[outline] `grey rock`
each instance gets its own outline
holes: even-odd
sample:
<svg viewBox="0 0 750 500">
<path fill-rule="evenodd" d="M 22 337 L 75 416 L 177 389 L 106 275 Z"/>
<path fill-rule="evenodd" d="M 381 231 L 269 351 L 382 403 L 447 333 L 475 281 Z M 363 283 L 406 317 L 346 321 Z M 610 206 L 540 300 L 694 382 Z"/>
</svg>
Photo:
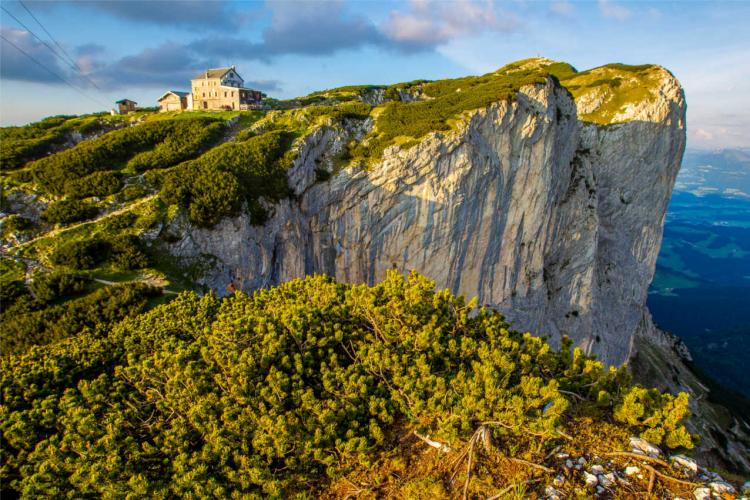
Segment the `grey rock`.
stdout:
<svg viewBox="0 0 750 500">
<path fill-rule="evenodd" d="M 633 449 L 634 452 L 640 452 L 651 457 L 656 458 L 660 457 L 662 453 L 660 449 L 654 445 L 643 439 L 639 437 L 630 437 L 630 445 Z"/>
<path fill-rule="evenodd" d="M 583 473 L 585 481 L 586 486 L 588 487 L 592 487 L 596 486 L 600 483 L 599 482 L 598 478 L 594 475 L 584 471 Z"/>
<path fill-rule="evenodd" d="M 640 468 L 636 466 L 627 466 L 624 471 L 625 475 L 630 476 L 640 473 Z"/>
<path fill-rule="evenodd" d="M 604 474 L 606 472 L 605 471 L 604 467 L 598 464 L 591 466 L 591 472 L 598 475 L 600 474 Z"/>
<path fill-rule="evenodd" d="M 392 267 L 405 272 L 415 269 L 451 290 L 501 310 L 516 328 L 548 336 L 554 345 L 566 334 L 588 353 L 595 353 L 608 364 L 620 364 L 629 358 L 635 333 L 652 326 L 645 303 L 661 239 L 664 215 L 685 144 L 684 98 L 678 82 L 665 70 L 657 96 L 649 105 L 630 110 L 619 125 L 603 127 L 577 119 L 576 106 L 568 92 L 553 83 L 523 87 L 516 100 L 496 103 L 468 114 L 453 133 L 433 133 L 407 151 L 397 146 L 386 149 L 382 161 L 367 170 L 348 168 L 336 173 L 329 181 L 315 183 L 316 159 L 324 159 L 359 131 L 327 127 L 300 141 L 298 159 L 287 174 L 296 196 L 269 207 L 272 213 L 264 226 L 253 226 L 247 215 L 224 220 L 210 230 L 183 225 L 180 240 L 170 248 L 175 255 L 194 258 L 209 254 L 216 259 L 201 281 L 223 295 L 229 284 L 248 292 L 307 274 L 324 273 L 349 283 L 378 283 Z"/>
<path fill-rule="evenodd" d="M 696 500 L 712 500 L 712 496 L 711 489 L 709 488 L 701 487 L 701 488 L 694 489 L 693 494 Z"/>
<path fill-rule="evenodd" d="M 698 473 L 698 465 L 696 461 L 691 458 L 684 455 L 675 455 L 670 457 L 670 461 L 675 465 L 690 473 L 694 475 Z"/>
<path fill-rule="evenodd" d="M 556 489 L 552 486 L 547 486 L 545 490 L 545 496 L 546 496 L 548 500 L 559 500 L 562 498 L 562 494 Z"/>
<path fill-rule="evenodd" d="M 720 495 L 725 493 L 729 494 L 733 494 L 737 493 L 736 489 L 730 484 L 724 481 L 715 481 L 708 484 L 712 491 Z"/>
</svg>

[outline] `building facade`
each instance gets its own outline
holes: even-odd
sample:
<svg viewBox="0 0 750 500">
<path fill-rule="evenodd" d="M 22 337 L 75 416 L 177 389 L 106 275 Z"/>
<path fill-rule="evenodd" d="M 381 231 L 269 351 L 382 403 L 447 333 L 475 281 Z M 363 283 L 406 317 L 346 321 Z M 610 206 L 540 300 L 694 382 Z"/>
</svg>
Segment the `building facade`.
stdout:
<svg viewBox="0 0 750 500">
<path fill-rule="evenodd" d="M 244 88 L 244 81 L 233 66 L 231 67 L 210 69 L 202 73 L 191 80 L 191 86 L 193 102 L 192 110 L 247 110 L 258 106 L 261 102 L 263 95 L 260 91 Z"/>
<path fill-rule="evenodd" d="M 163 95 L 158 100 L 161 112 L 172 111 L 179 111 L 188 109 L 192 109 L 192 97 L 189 92 L 185 92 L 170 90 Z"/>
<path fill-rule="evenodd" d="M 119 114 L 126 114 L 130 112 L 136 112 L 137 102 L 127 99 L 121 99 L 115 103 L 117 106 L 117 110 Z"/>
</svg>

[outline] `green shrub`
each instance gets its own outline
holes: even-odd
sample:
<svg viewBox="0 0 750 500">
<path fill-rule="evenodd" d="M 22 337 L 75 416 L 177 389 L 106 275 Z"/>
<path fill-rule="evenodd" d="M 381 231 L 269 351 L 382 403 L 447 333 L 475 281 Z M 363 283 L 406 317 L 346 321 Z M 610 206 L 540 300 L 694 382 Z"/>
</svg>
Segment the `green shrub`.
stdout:
<svg viewBox="0 0 750 500">
<path fill-rule="evenodd" d="M 67 224 L 93 218 L 97 215 L 98 209 L 89 203 L 74 199 L 65 199 L 50 204 L 44 211 L 41 216 L 43 220 L 53 224 Z"/>
<path fill-rule="evenodd" d="M 45 344 L 76 335 L 86 329 L 92 329 L 110 326 L 126 317 L 134 315 L 145 310 L 149 299 L 158 295 L 159 290 L 144 284 L 129 284 L 107 287 L 97 290 L 86 296 L 57 305 L 51 306 L 38 303 L 36 307 L 20 312 L 18 307 L 3 312 L 0 318 L 3 334 L 0 338 L 0 349 L 4 355 L 12 353 L 21 353 L 33 346 Z"/>
<path fill-rule="evenodd" d="M 65 266 L 74 269 L 92 269 L 106 262 L 111 262 L 118 268 L 122 270 L 140 269 L 149 265 L 149 259 L 138 238 L 131 235 L 120 235 L 108 239 L 94 238 L 63 244 L 50 254 L 50 260 L 53 264 Z"/>
<path fill-rule="evenodd" d="M 65 182 L 64 187 L 64 194 L 69 197 L 74 198 L 105 197 L 114 194 L 119 191 L 122 185 L 121 176 L 117 172 L 109 171 L 99 171 L 79 179 L 72 179 Z"/>
<path fill-rule="evenodd" d="M 203 227 L 211 227 L 224 217 L 237 215 L 244 204 L 248 206 L 254 221 L 258 223 L 263 221 L 265 215 L 259 204 L 260 196 L 275 202 L 289 194 L 286 171 L 292 162 L 290 148 L 293 136 L 285 131 L 273 131 L 238 142 L 224 144 L 211 150 L 195 160 L 183 164 L 168 172 L 161 181 L 160 197 L 167 203 L 178 205 L 185 208 L 190 222 Z"/>
<path fill-rule="evenodd" d="M 35 226 L 34 222 L 32 220 L 17 214 L 12 214 L 5 217 L 2 222 L 2 234 L 4 237 L 11 234 L 15 234 L 24 233 L 33 230 Z"/>
<path fill-rule="evenodd" d="M 79 131 L 84 137 L 100 132 L 106 128 L 105 122 L 96 116 L 79 117 L 69 116 L 56 116 L 47 118 L 42 121 L 19 127 L 10 127 L 0 128 L 0 169 L 7 170 L 19 168 L 29 161 L 38 159 L 54 151 L 71 139 L 72 132 Z"/>
<path fill-rule="evenodd" d="M 416 144 L 415 140 L 420 139 L 431 132 L 450 130 L 449 120 L 457 118 L 464 112 L 482 108 L 499 101 L 515 98 L 518 91 L 523 85 L 544 83 L 547 74 L 544 70 L 516 71 L 507 75 L 490 74 L 479 77 L 468 77 L 450 80 L 441 80 L 423 85 L 423 94 L 431 99 L 408 103 L 395 101 L 385 104 L 375 121 L 375 125 L 371 133 L 353 149 L 354 156 L 359 157 L 366 163 L 377 161 L 387 147 L 393 145 L 398 137 L 412 138 L 411 144 Z"/>
<path fill-rule="evenodd" d="M 13 306 L 22 298 L 30 295 L 23 281 L 19 280 L 3 280 L 0 284 L 0 310 L 4 311 Z"/>
<path fill-rule="evenodd" d="M 87 289 L 86 280 L 71 273 L 63 271 L 54 271 L 50 273 L 37 274 L 33 279 L 31 286 L 31 290 L 37 300 L 47 303 L 83 293 Z"/>
<path fill-rule="evenodd" d="M 53 264 L 65 266 L 75 269 L 91 269 L 96 267 L 106 261 L 109 256 L 110 247 L 107 241 L 96 238 L 66 243 L 54 250 L 50 256 L 50 260 Z"/>
<path fill-rule="evenodd" d="M 132 168 L 144 169 L 154 167 L 167 167 L 199 154 L 202 148 L 215 139 L 218 126 L 215 119 L 201 117 L 188 119 L 153 121 L 113 131 L 95 139 L 80 143 L 74 147 L 31 163 L 33 178 L 40 187 L 49 193 L 57 195 L 64 195 L 66 183 L 80 179 L 98 171 L 106 171 L 124 167 L 132 159 Z"/>
<path fill-rule="evenodd" d="M 215 144 L 224 133 L 224 124 L 219 122 L 207 123 L 201 120 L 190 121 L 177 132 L 170 135 L 161 143 L 151 150 L 140 153 L 128 161 L 128 167 L 140 172 L 158 168 L 168 167 L 197 156 L 207 148 Z"/>
<path fill-rule="evenodd" d="M 130 235 L 120 235 L 109 240 L 110 250 L 110 260 L 120 269 L 127 270 L 146 268 L 150 262 L 148 256 L 144 250 L 140 241 L 136 236 Z"/>
<path fill-rule="evenodd" d="M 630 386 L 624 370 L 604 370 L 600 363 L 576 350 L 554 351 L 543 339 L 511 330 L 500 315 L 435 289 L 433 283 L 414 273 L 406 279 L 392 271 L 383 283 L 373 287 L 340 285 L 325 277 L 308 277 L 247 296 L 240 293 L 222 301 L 211 295 L 184 294 L 170 303 L 106 329 L 10 357 L 0 371 L 6 407 L 0 426 L 5 444 L 3 478 L 26 497 L 64 490 L 75 496 L 290 497 L 303 492 L 314 496 L 327 479 L 373 464 L 413 427 L 452 445 L 465 443 L 478 427 L 488 421 L 497 442 L 511 449 L 552 449 L 571 405 L 562 391 L 574 387 L 583 398 L 606 389 L 612 402 L 600 406 L 601 418 L 612 422 L 619 408 L 638 398 L 657 428 L 685 429 L 668 415 L 685 396 L 641 399 L 639 388 Z M 422 487 L 438 493 L 441 486 L 427 481 Z M 640 417 L 633 424 L 637 430 L 645 424 Z"/>
<path fill-rule="evenodd" d="M 68 130 L 63 126 L 69 117 L 61 116 L 48 118 L 40 122 L 20 127 L 12 127 L 0 128 L 0 169 L 7 170 L 19 168 L 27 162 L 48 154 L 53 148 L 65 142 L 68 137 Z"/>
</svg>

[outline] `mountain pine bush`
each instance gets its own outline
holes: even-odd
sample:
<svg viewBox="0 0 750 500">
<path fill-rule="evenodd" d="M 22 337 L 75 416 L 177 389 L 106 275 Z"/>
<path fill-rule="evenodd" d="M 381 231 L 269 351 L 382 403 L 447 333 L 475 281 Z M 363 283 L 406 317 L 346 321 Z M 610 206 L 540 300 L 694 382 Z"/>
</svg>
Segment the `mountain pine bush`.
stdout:
<svg viewBox="0 0 750 500">
<path fill-rule="evenodd" d="M 27 496 L 196 497 L 286 497 L 302 491 L 320 491 L 330 480 L 356 468 L 375 464 L 382 454 L 399 446 L 398 432 L 413 428 L 451 445 L 463 443 L 483 424 L 491 425 L 494 441 L 510 449 L 553 446 L 569 418 L 571 403 L 566 394 L 574 391 L 597 408 L 597 418 L 644 432 L 658 444 L 690 446 L 681 423 L 684 396 L 659 395 L 630 384 L 626 369 L 608 369 L 566 342 L 556 351 L 544 339 L 511 330 L 501 315 L 434 288 L 434 283 L 415 273 L 406 278 L 393 271 L 377 286 L 339 284 L 321 275 L 297 280 L 249 296 L 239 293 L 227 299 L 185 293 L 169 303 L 109 327 L 3 358 L 0 365 L 3 482 Z"/>
</svg>

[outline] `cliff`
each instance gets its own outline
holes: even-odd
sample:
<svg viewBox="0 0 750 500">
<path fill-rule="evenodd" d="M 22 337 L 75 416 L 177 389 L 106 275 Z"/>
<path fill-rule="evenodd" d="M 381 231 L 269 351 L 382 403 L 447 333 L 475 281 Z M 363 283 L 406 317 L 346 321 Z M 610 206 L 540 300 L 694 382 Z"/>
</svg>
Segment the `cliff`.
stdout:
<svg viewBox="0 0 750 500">
<path fill-rule="evenodd" d="M 670 73 L 658 67 L 608 67 L 521 86 L 516 96 L 462 114 L 451 130 L 430 133 L 411 147 L 389 146 L 369 168 L 343 168 L 325 182 L 316 182 L 316 169 L 333 169 L 333 160 L 349 140 L 363 136 L 378 126 L 377 119 L 341 127 L 320 126 L 300 142 L 297 159 L 287 174 L 295 196 L 271 207 L 272 216 L 261 226 L 253 225 L 248 215 L 225 219 L 212 229 L 196 228 L 178 217 L 169 230 L 182 238 L 171 246 L 171 252 L 181 257 L 212 256 L 216 259 L 202 282 L 223 294 L 229 285 L 249 291 L 313 273 L 324 273 L 349 283 L 381 281 L 388 269 L 418 270 L 442 286 L 501 310 L 515 327 L 544 334 L 557 343 L 563 334 L 610 364 L 622 364 L 632 355 L 635 334 L 651 326 L 645 303 L 659 248 L 665 212 L 685 145 L 685 98 L 678 82 Z M 504 75 L 531 65 L 543 67 L 552 62 L 533 59 L 498 71 Z"/>
<path fill-rule="evenodd" d="M 697 454 L 706 465 L 750 471 L 750 431 L 745 423 L 709 400 L 711 395 L 685 364 L 684 346 L 654 326 L 645 304 L 660 244 L 666 208 L 685 146 L 685 99 L 677 80 L 661 67 L 609 65 L 579 73 L 567 64 L 535 58 L 511 64 L 487 75 L 431 82 L 331 89 L 256 112 L 170 115 L 144 113 L 119 124 L 108 117 L 65 117 L 4 132 L 25 163 L 2 179 L 13 188 L 2 204 L 12 215 L 0 218 L 0 249 L 14 288 L 22 315 L 6 314 L 23 346 L 53 344 L 61 338 L 58 323 L 69 324 L 70 334 L 78 333 L 76 317 L 54 316 L 33 293 L 39 272 L 54 269 L 57 282 L 74 279 L 64 272 L 83 271 L 99 286 L 137 280 L 162 287 L 173 297 L 177 286 L 192 289 L 196 281 L 224 296 L 237 289 L 249 292 L 320 272 L 347 283 L 381 283 L 390 269 L 419 271 L 442 287 L 503 312 L 513 328 L 547 336 L 554 346 L 565 336 L 613 366 L 628 362 L 637 381 L 673 393 L 688 391 L 694 415 L 688 430 L 701 436 Z M 71 300 L 82 291 L 71 284 L 48 300 L 72 299 L 54 314 L 76 307 L 81 317 L 96 317 L 110 310 L 95 293 Z M 75 129 L 82 133 L 91 123 L 110 131 L 48 156 L 41 146 Z"/>
</svg>

